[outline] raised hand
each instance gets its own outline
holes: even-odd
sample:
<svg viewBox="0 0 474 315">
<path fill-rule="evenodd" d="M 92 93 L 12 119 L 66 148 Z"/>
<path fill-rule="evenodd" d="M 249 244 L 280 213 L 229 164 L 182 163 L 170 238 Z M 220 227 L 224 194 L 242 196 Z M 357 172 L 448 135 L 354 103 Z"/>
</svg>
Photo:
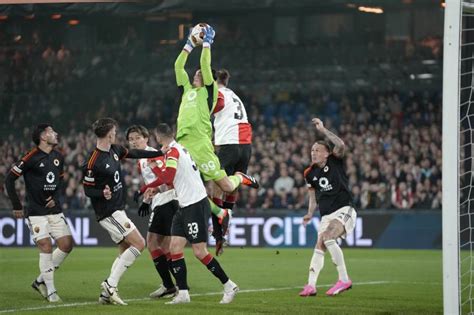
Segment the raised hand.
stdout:
<svg viewBox="0 0 474 315">
<path fill-rule="evenodd" d="M 203 41 L 204 43 L 208 43 L 210 45 L 213 43 L 215 35 L 215 31 L 209 24 L 208 26 L 204 28 L 204 36 Z"/>
<path fill-rule="evenodd" d="M 312 121 L 315 125 L 316 129 L 319 131 L 324 131 L 325 129 L 323 122 L 318 118 L 313 118 Z"/>
</svg>

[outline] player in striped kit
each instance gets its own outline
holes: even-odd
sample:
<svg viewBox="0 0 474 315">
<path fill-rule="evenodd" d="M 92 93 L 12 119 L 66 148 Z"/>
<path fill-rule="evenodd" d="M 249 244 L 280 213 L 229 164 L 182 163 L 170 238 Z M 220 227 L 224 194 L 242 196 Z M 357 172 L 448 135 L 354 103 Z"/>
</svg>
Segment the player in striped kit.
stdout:
<svg viewBox="0 0 474 315">
<path fill-rule="evenodd" d="M 187 271 L 183 251 L 186 243 L 190 242 L 195 256 L 203 263 L 212 274 L 220 280 L 224 288 L 224 294 L 220 302 L 222 304 L 230 303 L 239 289 L 235 283 L 231 281 L 215 258 L 207 251 L 207 228 L 210 212 L 210 206 L 205 187 L 202 181 L 197 167 L 187 150 L 173 139 L 172 129 L 167 124 L 159 124 L 156 134 L 157 139 L 164 147 L 169 149 L 166 154 L 166 170 L 162 172 L 157 181 L 145 186 L 141 190 L 146 195 L 150 192 L 154 192 L 156 188 L 163 184 L 174 185 L 180 207 L 173 219 L 172 228 L 171 250 L 173 271 L 179 290 L 178 294 L 169 304 L 190 303 L 189 288 L 187 282 Z"/>
<path fill-rule="evenodd" d="M 217 103 L 213 112 L 214 118 L 214 143 L 217 148 L 218 156 L 222 168 L 229 174 L 233 174 L 236 172 L 246 173 L 249 162 L 251 157 L 252 127 L 248 120 L 247 112 L 243 103 L 236 93 L 227 87 L 231 76 L 227 70 L 223 69 L 217 72 L 217 82 L 219 90 L 219 94 Z M 224 194 L 217 185 L 213 190 L 213 200 L 219 207 L 227 209 L 232 209 L 235 204 L 237 196 L 237 190 Z M 227 231 L 225 226 L 218 225 L 220 224 L 213 214 L 213 235 L 216 239 L 216 255 L 222 254 L 224 241 L 223 237 Z"/>
<path fill-rule="evenodd" d="M 168 296 L 173 296 L 177 291 L 172 279 L 170 271 L 171 256 L 170 254 L 171 226 L 173 217 L 179 206 L 173 186 L 162 185 L 159 192 L 152 198 L 145 198 L 139 210 L 139 216 L 146 216 L 151 212 L 146 240 L 148 250 L 151 256 L 157 271 L 162 280 L 162 285 L 156 290 L 149 295 L 153 298 L 160 298 Z M 139 172 L 143 179 L 146 185 L 157 179 L 157 175 L 165 169 L 164 156 L 151 159 L 140 159 L 137 163 Z M 132 149 L 136 149 L 152 151 L 158 151 L 148 145 L 149 132 L 144 126 L 138 125 L 133 125 L 126 130 L 126 137 Z"/>
</svg>

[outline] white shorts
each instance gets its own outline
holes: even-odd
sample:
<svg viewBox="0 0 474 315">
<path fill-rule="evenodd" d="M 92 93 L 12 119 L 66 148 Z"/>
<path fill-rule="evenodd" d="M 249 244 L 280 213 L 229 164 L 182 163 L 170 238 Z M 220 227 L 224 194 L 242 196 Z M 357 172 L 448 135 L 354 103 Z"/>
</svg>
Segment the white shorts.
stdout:
<svg viewBox="0 0 474 315">
<path fill-rule="evenodd" d="M 29 216 L 27 219 L 28 226 L 35 242 L 42 239 L 51 237 L 56 240 L 64 236 L 71 235 L 71 232 L 63 213 L 53 214 L 41 216 Z"/>
<path fill-rule="evenodd" d="M 134 224 L 127 216 L 125 211 L 121 210 L 116 210 L 112 215 L 101 220 L 99 223 L 109 234 L 114 242 L 118 244 L 125 239 L 124 238 L 134 230 L 136 229 Z"/>
<path fill-rule="evenodd" d="M 343 225 L 345 229 L 345 233 L 340 238 L 345 238 L 347 234 L 351 234 L 354 229 L 356 221 L 357 214 L 354 208 L 349 206 L 345 206 L 328 215 L 324 215 L 321 219 L 318 232 L 318 236 L 325 231 L 328 227 L 331 221 L 336 220 L 340 221 Z"/>
</svg>

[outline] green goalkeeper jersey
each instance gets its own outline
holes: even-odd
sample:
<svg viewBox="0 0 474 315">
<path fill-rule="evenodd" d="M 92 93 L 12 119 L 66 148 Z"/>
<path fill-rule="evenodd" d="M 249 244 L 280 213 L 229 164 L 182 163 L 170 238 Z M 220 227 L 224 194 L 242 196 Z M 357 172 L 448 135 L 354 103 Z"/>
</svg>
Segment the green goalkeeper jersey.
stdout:
<svg viewBox="0 0 474 315">
<path fill-rule="evenodd" d="M 186 142 L 191 141 L 197 141 L 202 140 L 211 141 L 212 137 L 212 127 L 210 117 L 217 101 L 218 91 L 217 85 L 212 76 L 211 63 L 211 53 L 209 48 L 202 48 L 200 63 L 204 86 L 195 89 L 191 84 L 188 75 L 184 68 L 187 60 L 188 54 L 183 50 L 178 57 L 175 63 L 175 70 L 177 85 L 182 91 L 182 96 L 177 121 L 177 133 L 176 137 L 177 141 L 186 139 Z"/>
</svg>

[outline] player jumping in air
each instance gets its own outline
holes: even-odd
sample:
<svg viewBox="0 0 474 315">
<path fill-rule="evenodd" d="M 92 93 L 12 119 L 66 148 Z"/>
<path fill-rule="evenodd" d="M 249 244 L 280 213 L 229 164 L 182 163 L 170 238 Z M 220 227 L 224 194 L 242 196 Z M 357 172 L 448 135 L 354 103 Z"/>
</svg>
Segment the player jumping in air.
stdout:
<svg viewBox="0 0 474 315">
<path fill-rule="evenodd" d="M 191 84 L 184 68 L 189 55 L 195 46 L 190 37 L 175 62 L 176 82 L 182 94 L 177 123 L 177 131 L 176 140 L 188 150 L 206 182 L 214 181 L 221 190 L 226 193 L 232 193 L 242 184 L 255 188 L 259 188 L 256 179 L 241 172 L 237 172 L 233 175 L 227 176 L 226 172 L 222 169 L 219 160 L 214 151 L 212 140 L 212 126 L 210 117 L 215 108 L 218 98 L 218 88 L 211 66 L 211 45 L 214 40 L 215 32 L 211 26 L 206 26 L 204 30 L 203 46 L 200 61 L 200 69 L 196 71 Z M 229 218 L 229 210 L 220 208 L 211 201 L 211 209 L 223 225 L 223 229 L 227 229 L 227 223 L 224 219 Z M 207 183 L 208 195 L 212 196 L 212 188 Z"/>
<path fill-rule="evenodd" d="M 58 135 L 50 124 L 38 124 L 32 132 L 32 139 L 36 146 L 17 163 L 13 167 L 7 176 L 5 182 L 6 189 L 13 206 L 13 214 L 15 218 L 25 217 L 34 240 L 40 252 L 39 257 L 40 274 L 31 286 L 50 302 L 60 302 L 61 300 L 56 292 L 54 281 L 54 273 L 72 250 L 73 242 L 70 229 L 64 216 L 59 201 L 59 186 L 63 178 L 64 159 L 62 154 L 54 149 L 58 143 Z M 15 181 L 22 175 L 24 176 L 27 204 L 25 212 L 15 189 Z M 54 251 L 51 239 L 55 239 L 57 247 Z"/>
<path fill-rule="evenodd" d="M 344 237 L 354 230 L 356 218 L 356 212 L 352 205 L 352 197 L 348 187 L 348 179 L 343 166 L 343 160 L 345 149 L 345 144 L 340 138 L 325 128 L 322 121 L 314 117 L 313 122 L 317 130 L 334 144 L 332 152 L 329 145 L 326 141 L 318 141 L 312 146 L 311 153 L 312 165 L 304 171 L 304 176 L 308 186 L 309 201 L 308 212 L 302 219 L 305 226 L 310 222 L 317 205 L 319 205 L 321 219 L 316 246 L 310 264 L 308 282 L 299 294 L 301 297 L 313 296 L 317 294 L 316 284 L 320 272 L 324 265 L 324 255 L 327 248 L 337 269 L 339 278 L 335 285 L 325 293 L 330 297 L 352 288 L 352 283 L 347 272 L 343 253 L 337 242 L 338 237 Z"/>
<path fill-rule="evenodd" d="M 228 175 L 237 172 L 246 173 L 251 156 L 252 131 L 252 127 L 248 120 L 247 112 L 243 103 L 236 93 L 227 87 L 230 77 L 229 71 L 222 69 L 217 72 L 217 82 L 219 90 L 219 94 L 217 103 L 213 111 L 214 119 L 214 143 L 217 147 L 218 156 L 222 167 Z M 237 197 L 237 190 L 231 193 L 223 194 L 219 187 L 214 187 L 213 192 L 213 200 L 220 208 L 231 209 L 234 207 Z M 217 218 L 213 214 L 213 235 L 216 240 L 216 255 L 220 255 L 223 251 L 224 238 L 225 232 L 217 222 Z"/>
</svg>

